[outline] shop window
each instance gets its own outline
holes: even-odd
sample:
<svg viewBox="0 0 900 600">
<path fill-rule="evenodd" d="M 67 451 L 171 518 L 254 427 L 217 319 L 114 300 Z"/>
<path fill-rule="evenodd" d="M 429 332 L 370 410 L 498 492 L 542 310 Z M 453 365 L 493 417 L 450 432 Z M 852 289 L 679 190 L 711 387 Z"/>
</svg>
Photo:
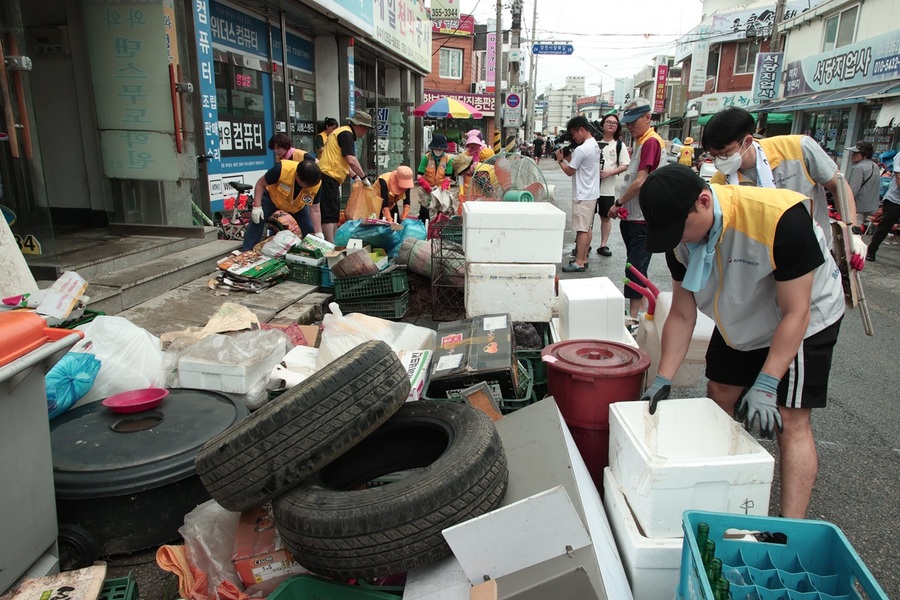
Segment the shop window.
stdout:
<svg viewBox="0 0 900 600">
<path fill-rule="evenodd" d="M 263 73 L 261 72 L 216 61 L 214 64 L 219 122 L 220 150 L 223 157 L 262 155 L 266 153 L 265 126 L 265 110 L 263 92 Z"/>
<path fill-rule="evenodd" d="M 708 53 L 707 78 L 712 78 L 717 77 L 718 73 L 720 46 L 716 46 L 715 48 L 710 48 Z"/>
<path fill-rule="evenodd" d="M 843 11 L 827 19 L 825 23 L 825 30 L 823 46 L 823 51 L 829 51 L 852 43 L 855 36 L 856 25 L 858 13 L 858 6 L 854 6 Z"/>
<path fill-rule="evenodd" d="M 752 74 L 755 70 L 756 57 L 760 49 L 760 45 L 758 41 L 752 41 L 748 42 L 742 42 L 737 44 L 737 49 L 733 74 L 737 75 L 740 74 Z"/>
<path fill-rule="evenodd" d="M 450 79 L 462 79 L 463 49 L 443 48 L 440 49 L 439 64 L 439 77 Z"/>
</svg>

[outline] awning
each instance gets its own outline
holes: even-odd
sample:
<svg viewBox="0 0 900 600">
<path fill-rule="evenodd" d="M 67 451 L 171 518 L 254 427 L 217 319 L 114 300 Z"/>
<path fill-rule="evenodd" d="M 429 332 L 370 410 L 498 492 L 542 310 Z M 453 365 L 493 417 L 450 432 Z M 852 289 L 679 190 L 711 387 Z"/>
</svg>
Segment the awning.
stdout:
<svg viewBox="0 0 900 600">
<path fill-rule="evenodd" d="M 837 107 L 866 102 L 868 97 L 884 93 L 898 84 L 895 82 L 884 82 L 833 91 L 827 91 L 779 100 L 755 107 L 750 111 L 759 113 L 776 111 L 780 112 L 802 110 L 815 110 L 825 108 Z"/>
<path fill-rule="evenodd" d="M 683 117 L 675 117 L 659 123 L 654 126 L 661 126 L 670 124 L 683 121 Z"/>
<path fill-rule="evenodd" d="M 890 127 L 893 121 L 894 126 L 900 126 L 900 99 L 887 101 L 882 105 L 877 118 L 876 127 Z"/>
<path fill-rule="evenodd" d="M 793 120 L 793 113 L 769 113 L 767 119 L 767 123 L 771 125 L 776 124 L 782 124 L 791 123 Z M 706 125 L 708 122 L 714 115 L 710 114 L 699 117 L 698 122 L 699 125 Z M 756 120 L 756 114 L 753 114 L 754 120 Z"/>
</svg>

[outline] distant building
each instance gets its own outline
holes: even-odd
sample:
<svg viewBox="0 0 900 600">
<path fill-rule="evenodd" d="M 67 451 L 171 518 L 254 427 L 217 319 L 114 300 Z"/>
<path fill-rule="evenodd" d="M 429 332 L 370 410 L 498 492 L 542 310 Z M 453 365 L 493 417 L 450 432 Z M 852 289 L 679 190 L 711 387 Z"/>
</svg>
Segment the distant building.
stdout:
<svg viewBox="0 0 900 600">
<path fill-rule="evenodd" d="M 581 76 L 566 77 L 565 86 L 559 89 L 547 88 L 543 94 L 544 100 L 547 104 L 545 112 L 545 132 L 555 134 L 564 131 L 567 123 L 576 113 L 576 99 L 585 96 L 585 78 Z"/>
</svg>

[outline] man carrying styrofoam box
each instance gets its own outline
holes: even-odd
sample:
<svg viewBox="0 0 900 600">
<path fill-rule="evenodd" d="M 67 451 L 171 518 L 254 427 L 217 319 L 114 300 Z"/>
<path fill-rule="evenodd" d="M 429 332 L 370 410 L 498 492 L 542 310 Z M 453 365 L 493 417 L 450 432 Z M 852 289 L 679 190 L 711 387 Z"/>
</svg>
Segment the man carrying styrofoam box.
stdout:
<svg viewBox="0 0 900 600">
<path fill-rule="evenodd" d="M 647 223 L 646 249 L 651 252 L 664 252 L 673 278 L 673 304 L 662 334 L 662 350 L 656 382 L 642 395 L 654 413 L 658 401 L 668 398 L 672 378 L 686 355 L 696 320 L 696 308 L 714 320 L 717 325 L 707 352 L 708 395 L 730 415 L 735 408 L 749 430 L 758 416 L 761 434 L 771 436 L 777 426 L 781 458 L 781 512 L 784 517 L 805 518 L 818 464 L 810 419 L 810 408 L 825 406 L 832 354 L 845 308 L 839 272 L 826 245 L 824 233 L 811 217 L 811 199 L 792 191 L 707 184 L 686 165 L 669 165 L 652 173 L 641 188 L 639 200 Z"/>
</svg>

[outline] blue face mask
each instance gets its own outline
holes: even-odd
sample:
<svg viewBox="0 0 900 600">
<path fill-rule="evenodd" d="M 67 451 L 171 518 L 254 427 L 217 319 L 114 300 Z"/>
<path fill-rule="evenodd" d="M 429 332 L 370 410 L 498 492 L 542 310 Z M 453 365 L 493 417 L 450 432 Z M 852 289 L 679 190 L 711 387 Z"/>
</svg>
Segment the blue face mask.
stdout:
<svg viewBox="0 0 900 600">
<path fill-rule="evenodd" d="M 688 264 L 682 283 L 683 288 L 691 292 L 698 292 L 704 288 L 712 271 L 717 244 L 721 235 L 723 226 L 723 216 L 720 204 L 714 191 L 712 197 L 713 214 L 714 218 L 713 225 L 709 233 L 707 241 L 695 243 L 687 243 L 686 245 L 690 253 Z"/>
</svg>

